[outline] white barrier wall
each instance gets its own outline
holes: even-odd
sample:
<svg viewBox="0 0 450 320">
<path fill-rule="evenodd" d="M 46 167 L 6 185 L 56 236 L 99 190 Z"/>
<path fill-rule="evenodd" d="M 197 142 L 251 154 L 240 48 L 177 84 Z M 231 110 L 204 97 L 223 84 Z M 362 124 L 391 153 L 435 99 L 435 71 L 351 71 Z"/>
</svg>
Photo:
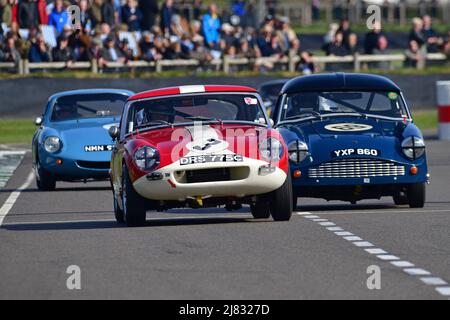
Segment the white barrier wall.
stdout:
<svg viewBox="0 0 450 320">
<path fill-rule="evenodd" d="M 450 81 L 437 81 L 437 103 L 439 118 L 439 139 L 444 140 L 450 140 Z"/>
</svg>

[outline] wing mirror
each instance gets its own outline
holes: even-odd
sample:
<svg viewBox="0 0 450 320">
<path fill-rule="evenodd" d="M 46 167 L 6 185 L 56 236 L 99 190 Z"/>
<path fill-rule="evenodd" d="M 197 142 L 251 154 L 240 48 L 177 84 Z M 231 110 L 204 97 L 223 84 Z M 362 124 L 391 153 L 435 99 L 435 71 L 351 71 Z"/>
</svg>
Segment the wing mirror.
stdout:
<svg viewBox="0 0 450 320">
<path fill-rule="evenodd" d="M 120 131 L 118 127 L 116 126 L 111 126 L 108 131 L 109 133 L 109 134 L 113 140 L 114 141 L 118 139 L 120 134 Z"/>
<path fill-rule="evenodd" d="M 41 126 L 43 122 L 43 121 L 42 117 L 37 117 L 34 122 L 35 122 L 36 127 L 37 126 Z"/>
</svg>

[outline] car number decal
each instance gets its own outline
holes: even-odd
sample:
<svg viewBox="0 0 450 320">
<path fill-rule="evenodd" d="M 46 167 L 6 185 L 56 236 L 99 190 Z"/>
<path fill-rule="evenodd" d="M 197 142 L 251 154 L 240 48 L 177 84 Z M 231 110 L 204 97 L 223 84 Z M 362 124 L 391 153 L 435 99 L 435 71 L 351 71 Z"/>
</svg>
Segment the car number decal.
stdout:
<svg viewBox="0 0 450 320">
<path fill-rule="evenodd" d="M 230 154 L 231 155 L 209 155 L 191 156 L 185 157 L 180 159 L 180 165 L 201 164 L 209 163 L 228 162 L 243 162 L 243 156 Z"/>
<path fill-rule="evenodd" d="M 114 147 L 114 145 L 88 145 L 84 147 L 84 151 L 87 152 L 99 152 L 112 151 Z"/>
<path fill-rule="evenodd" d="M 351 149 L 346 149 L 336 150 L 331 153 L 332 157 L 340 157 L 356 155 L 363 156 L 380 156 L 380 151 L 376 149 L 362 149 L 364 148 L 357 149 L 349 148 Z"/>
</svg>

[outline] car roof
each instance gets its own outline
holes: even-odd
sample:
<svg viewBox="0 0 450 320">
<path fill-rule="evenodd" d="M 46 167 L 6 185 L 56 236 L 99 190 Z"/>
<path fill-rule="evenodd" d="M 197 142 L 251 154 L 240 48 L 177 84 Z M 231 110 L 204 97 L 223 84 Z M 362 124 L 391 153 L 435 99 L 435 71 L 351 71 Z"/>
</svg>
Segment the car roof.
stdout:
<svg viewBox="0 0 450 320">
<path fill-rule="evenodd" d="M 50 100 L 57 99 L 64 96 L 78 95 L 85 94 L 109 94 L 107 93 L 116 94 L 122 94 L 127 96 L 131 96 L 135 93 L 133 92 L 128 90 L 120 89 L 108 89 L 99 88 L 95 89 L 84 89 L 65 91 L 59 92 L 55 94 L 54 94 L 48 99 Z"/>
<path fill-rule="evenodd" d="M 345 91 L 391 91 L 400 92 L 401 90 L 394 82 L 387 78 L 382 76 L 368 74 L 346 73 L 329 73 L 327 74 L 320 74 L 297 77 L 287 82 L 282 89 L 281 94 L 289 94 L 309 91 L 336 91 L 340 90 Z"/>
<path fill-rule="evenodd" d="M 235 92 L 244 92 L 255 93 L 258 91 L 253 88 L 242 86 L 211 85 L 191 85 L 189 86 L 185 86 L 164 88 L 147 91 L 136 94 L 130 97 L 128 100 L 131 101 L 149 98 L 168 96 L 174 96 L 183 94 L 198 93 L 212 93 Z"/>
<path fill-rule="evenodd" d="M 276 80 L 273 80 L 262 83 L 260 86 L 261 89 L 272 86 L 284 85 L 285 84 L 290 80 L 288 79 L 280 79 Z"/>
</svg>

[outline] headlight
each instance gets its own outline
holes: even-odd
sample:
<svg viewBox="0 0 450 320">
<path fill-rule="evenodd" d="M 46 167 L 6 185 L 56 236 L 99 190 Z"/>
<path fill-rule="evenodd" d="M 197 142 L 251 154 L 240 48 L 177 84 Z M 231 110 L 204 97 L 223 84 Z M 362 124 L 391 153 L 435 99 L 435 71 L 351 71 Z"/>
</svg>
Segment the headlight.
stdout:
<svg viewBox="0 0 450 320">
<path fill-rule="evenodd" d="M 423 140 L 423 139 L 416 137 L 408 137 L 403 141 L 401 145 L 404 155 L 408 158 L 412 160 L 418 159 L 419 158 L 424 155 L 425 151 L 425 144 Z"/>
<path fill-rule="evenodd" d="M 278 140 L 274 138 L 268 138 L 267 140 L 261 143 L 259 147 L 260 151 L 261 158 L 269 162 L 282 160 L 281 159 L 284 151 L 283 146 L 283 144 Z"/>
<path fill-rule="evenodd" d="M 309 154 L 309 150 L 307 144 L 301 141 L 297 140 L 290 144 L 289 149 L 289 158 L 292 162 L 297 163 L 299 163 L 306 159 L 306 158 Z"/>
<path fill-rule="evenodd" d="M 135 162 L 139 169 L 143 170 L 144 171 L 148 171 L 152 169 L 159 164 L 159 155 L 157 150 L 151 147 L 147 146 L 143 147 L 142 147 L 135 152 L 134 157 Z"/>
<path fill-rule="evenodd" d="M 58 137 L 54 136 L 50 136 L 46 138 L 44 142 L 44 146 L 45 150 L 49 153 L 54 153 L 58 152 L 61 148 L 61 141 Z"/>
</svg>

